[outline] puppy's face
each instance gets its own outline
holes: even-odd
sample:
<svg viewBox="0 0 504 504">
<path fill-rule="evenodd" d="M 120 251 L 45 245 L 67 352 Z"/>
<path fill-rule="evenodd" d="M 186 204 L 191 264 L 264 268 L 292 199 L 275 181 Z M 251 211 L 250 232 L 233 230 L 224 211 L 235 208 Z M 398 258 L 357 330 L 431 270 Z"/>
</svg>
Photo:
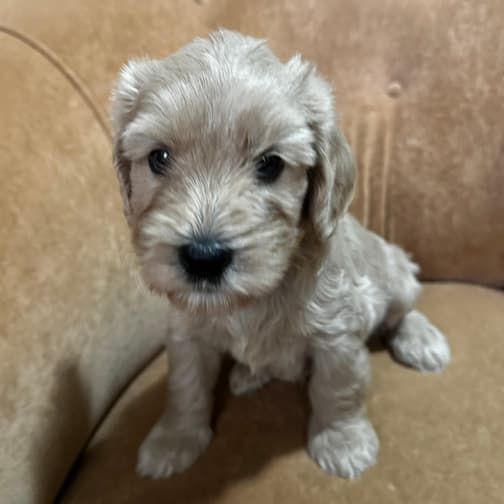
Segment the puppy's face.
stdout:
<svg viewBox="0 0 504 504">
<path fill-rule="evenodd" d="M 116 128 L 116 165 L 123 187 L 125 206 L 144 279 L 150 288 L 169 297 L 173 303 L 184 309 L 211 312 L 230 310 L 274 290 L 287 272 L 307 228 L 317 229 L 320 235 L 328 234 L 336 216 L 343 208 L 334 209 L 333 194 L 331 149 L 346 149 L 334 136 L 335 125 L 316 124 L 313 107 L 332 118 L 330 93 L 307 66 L 296 59 L 283 66 L 259 41 L 228 32 L 221 32 L 209 40 L 198 40 L 164 61 L 134 61 L 123 70 L 113 104 L 113 117 Z M 352 189 L 340 187 L 339 193 Z"/>
</svg>

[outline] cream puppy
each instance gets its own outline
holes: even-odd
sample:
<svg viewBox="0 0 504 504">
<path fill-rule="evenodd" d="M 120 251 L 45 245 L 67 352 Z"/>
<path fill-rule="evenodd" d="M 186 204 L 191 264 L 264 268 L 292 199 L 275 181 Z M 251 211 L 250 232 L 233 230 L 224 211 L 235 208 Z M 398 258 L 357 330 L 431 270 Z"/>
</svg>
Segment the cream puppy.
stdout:
<svg viewBox="0 0 504 504">
<path fill-rule="evenodd" d="M 220 30 L 205 39 L 197 39 L 164 60 L 134 59 L 122 69 L 113 97 L 112 115 L 115 132 L 114 160 L 139 265 L 147 287 L 171 300 L 175 330 L 168 338 L 169 373 L 167 409 L 139 450 L 138 472 L 153 477 L 163 477 L 188 468 L 204 450 L 212 437 L 210 422 L 213 389 L 223 353 L 229 353 L 238 361 L 229 378 L 232 392 L 239 394 L 253 390 L 272 378 L 293 381 L 308 373 L 312 412 L 308 432 L 308 453 L 325 471 L 352 479 L 376 461 L 379 442 L 365 411 L 365 392 L 370 376 L 367 340 L 376 329 L 388 328 L 390 348 L 398 360 L 421 370 L 439 371 L 449 362 L 450 352 L 444 336 L 413 306 L 421 288 L 415 277 L 417 268 L 402 250 L 363 228 L 347 211 L 354 189 L 355 169 L 351 152 L 337 124 L 330 87 L 311 66 L 297 56 L 282 64 L 260 40 Z"/>
</svg>

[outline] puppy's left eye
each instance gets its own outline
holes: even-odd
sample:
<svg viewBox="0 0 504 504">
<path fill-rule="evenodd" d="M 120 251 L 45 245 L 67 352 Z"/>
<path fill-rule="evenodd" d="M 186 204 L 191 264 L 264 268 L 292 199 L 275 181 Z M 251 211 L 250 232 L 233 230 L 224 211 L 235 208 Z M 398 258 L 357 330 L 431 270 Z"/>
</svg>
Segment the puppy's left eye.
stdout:
<svg viewBox="0 0 504 504">
<path fill-rule="evenodd" d="M 157 175 L 164 175 L 169 167 L 170 159 L 170 152 L 166 149 L 157 149 L 150 152 L 148 159 L 149 166 L 152 172 Z"/>
<path fill-rule="evenodd" d="M 285 167 L 285 163 L 283 159 L 276 155 L 270 154 L 265 154 L 257 161 L 256 166 L 256 171 L 257 177 L 261 182 L 268 183 L 272 183 L 277 180 L 280 175 Z"/>
</svg>

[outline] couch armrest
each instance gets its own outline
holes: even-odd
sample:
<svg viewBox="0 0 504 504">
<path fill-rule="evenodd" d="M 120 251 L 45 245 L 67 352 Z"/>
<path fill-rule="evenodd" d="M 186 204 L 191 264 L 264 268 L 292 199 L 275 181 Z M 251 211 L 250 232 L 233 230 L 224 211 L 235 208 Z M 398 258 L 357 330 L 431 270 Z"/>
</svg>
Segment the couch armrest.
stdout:
<svg viewBox="0 0 504 504">
<path fill-rule="evenodd" d="M 99 420 L 124 386 L 158 349 L 167 327 L 166 303 L 146 295 L 128 270 L 128 239 L 111 162 L 111 148 L 108 132 L 86 101 L 81 88 L 39 50 L 12 34 L 0 32 L 1 60 L 0 133 L 0 165 L 2 192 L 0 200 L 0 305 L 2 314 L 0 318 L 0 442 L 3 460 L 0 475 L 0 501 L 26 504 L 52 501 L 73 462 Z"/>
</svg>

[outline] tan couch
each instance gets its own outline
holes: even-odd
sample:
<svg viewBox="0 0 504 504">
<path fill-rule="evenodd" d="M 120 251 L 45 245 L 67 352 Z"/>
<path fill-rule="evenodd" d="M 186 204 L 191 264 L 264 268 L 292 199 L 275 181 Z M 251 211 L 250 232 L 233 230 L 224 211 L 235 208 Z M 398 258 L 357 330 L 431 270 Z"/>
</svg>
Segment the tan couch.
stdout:
<svg viewBox="0 0 504 504">
<path fill-rule="evenodd" d="M 0 3 L 0 253 L 1 275 L 0 306 L 0 503 L 14 504 L 49 503 L 59 494 L 62 503 L 354 503 L 365 504 L 504 503 L 504 465 L 502 423 L 504 415 L 504 296 L 496 287 L 504 285 L 504 9 L 500 0 L 318 0 L 182 0 L 122 1 L 4 0 Z M 304 451 L 307 405 L 304 388 L 277 383 L 250 397 L 230 398 L 221 386 L 215 439 L 207 453 L 188 473 L 163 481 L 141 480 L 134 473 L 136 449 L 163 406 L 164 359 L 154 359 L 168 325 L 164 302 L 145 295 L 131 270 L 128 237 L 111 163 L 111 139 L 107 114 L 109 89 L 119 67 L 128 57 L 147 53 L 160 56 L 219 25 L 266 37 L 283 57 L 298 51 L 316 62 L 335 85 L 343 126 L 357 155 L 360 177 L 353 212 L 373 229 L 410 250 L 422 266 L 424 279 L 439 281 L 426 287 L 420 306 L 447 335 L 453 348 L 453 363 L 443 375 L 423 375 L 398 365 L 384 352 L 373 353 L 374 379 L 368 405 L 382 442 L 379 463 L 355 483 L 327 476 L 313 464 Z"/>
</svg>

